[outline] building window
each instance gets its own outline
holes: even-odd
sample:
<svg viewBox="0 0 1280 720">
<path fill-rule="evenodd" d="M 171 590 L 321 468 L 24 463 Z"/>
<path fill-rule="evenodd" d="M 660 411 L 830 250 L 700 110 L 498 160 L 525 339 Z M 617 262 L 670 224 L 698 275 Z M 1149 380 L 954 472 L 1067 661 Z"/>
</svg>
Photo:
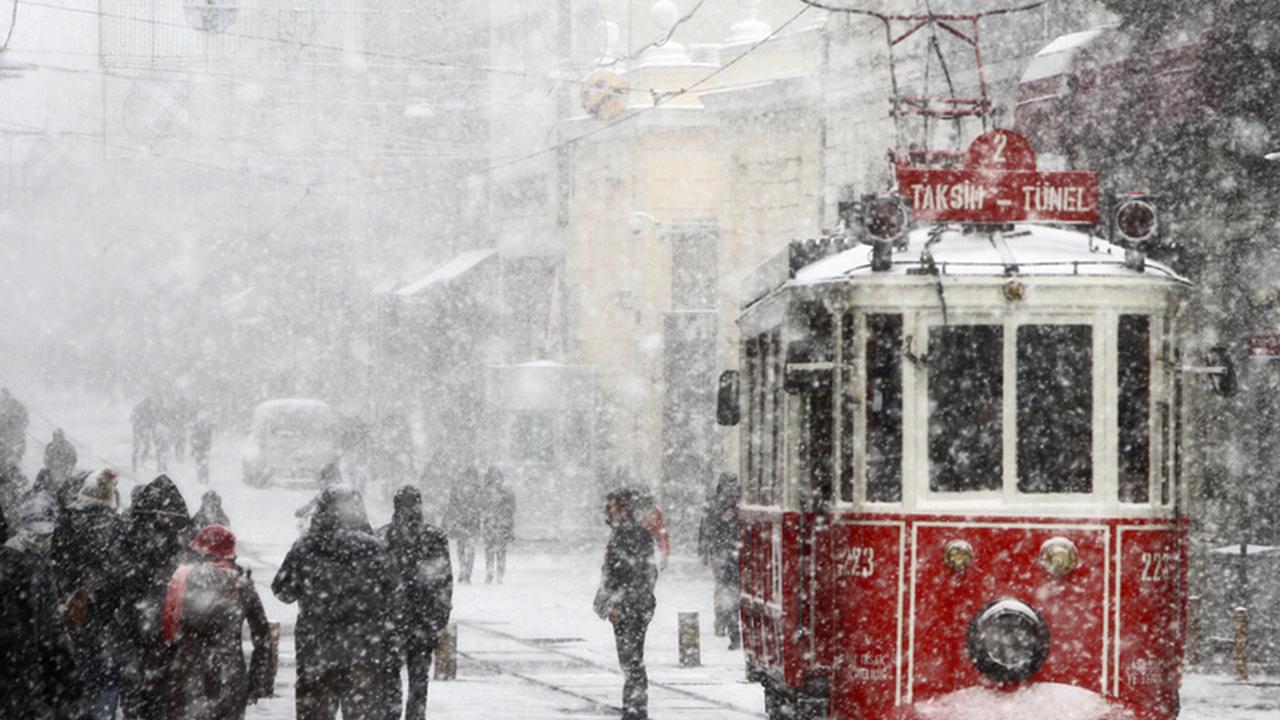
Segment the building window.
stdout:
<svg viewBox="0 0 1280 720">
<path fill-rule="evenodd" d="M 1003 329 L 997 325 L 966 325 L 930 327 L 927 360 L 929 412 L 928 432 L 929 488 L 936 492 L 995 491 L 1002 487 L 1002 463 Z"/>
<path fill-rule="evenodd" d="M 871 502 L 899 502 L 902 498 L 902 412 L 903 390 L 902 368 L 903 348 L 903 317 L 899 314 L 873 314 L 867 316 L 866 362 L 866 501 Z"/>
<path fill-rule="evenodd" d="M 1150 317 L 1143 315 L 1123 315 L 1119 317 L 1118 338 L 1118 429 L 1119 501 L 1129 503 L 1147 503 L 1150 498 L 1150 392 L 1151 368 Z"/>
<path fill-rule="evenodd" d="M 548 462 L 553 458 L 554 453 L 555 435 L 553 417 L 547 413 L 526 412 L 517 414 L 515 418 L 513 437 L 515 456 L 518 460 Z"/>
<path fill-rule="evenodd" d="M 1017 328 L 1017 450 L 1018 490 L 1025 493 L 1092 493 L 1092 327 L 1087 325 L 1024 325 Z"/>
</svg>

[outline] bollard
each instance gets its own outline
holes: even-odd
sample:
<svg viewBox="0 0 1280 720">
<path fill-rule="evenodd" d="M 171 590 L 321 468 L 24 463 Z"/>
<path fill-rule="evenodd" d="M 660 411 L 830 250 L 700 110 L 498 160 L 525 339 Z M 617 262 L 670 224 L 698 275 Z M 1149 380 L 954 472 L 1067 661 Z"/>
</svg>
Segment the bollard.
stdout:
<svg viewBox="0 0 1280 720">
<path fill-rule="evenodd" d="M 1248 681 L 1248 674 L 1247 642 L 1248 638 L 1248 613 L 1246 608 L 1238 607 L 1233 611 L 1234 627 L 1234 646 L 1235 676 L 1237 681 Z"/>
<path fill-rule="evenodd" d="M 453 623 L 449 623 L 439 637 L 435 653 L 435 680 L 451 680 L 456 679 L 457 671 L 457 626 Z"/>
<path fill-rule="evenodd" d="M 679 667 L 700 667 L 700 633 L 698 612 L 680 612 L 678 618 Z"/>
<path fill-rule="evenodd" d="M 1201 600 L 1200 596 L 1190 596 L 1188 600 L 1187 609 L 1188 616 L 1187 621 L 1187 640 L 1186 659 L 1189 666 L 1197 668 L 1200 664 L 1200 622 Z"/>
</svg>

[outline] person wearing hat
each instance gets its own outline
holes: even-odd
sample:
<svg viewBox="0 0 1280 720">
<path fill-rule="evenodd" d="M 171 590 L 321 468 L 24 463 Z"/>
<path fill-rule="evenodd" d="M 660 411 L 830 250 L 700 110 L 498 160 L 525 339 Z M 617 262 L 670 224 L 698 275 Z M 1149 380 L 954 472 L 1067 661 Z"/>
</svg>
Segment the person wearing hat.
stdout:
<svg viewBox="0 0 1280 720">
<path fill-rule="evenodd" d="M 235 535 L 224 526 L 214 524 L 201 529 L 189 545 L 193 557 L 175 570 L 167 585 L 161 619 L 161 638 L 172 651 L 167 687 L 166 717 L 172 720 L 241 720 L 249 703 L 271 695 L 274 682 L 269 625 L 260 599 L 246 570 L 236 564 Z M 249 668 L 245 667 L 241 646 L 242 627 L 248 623 L 253 647 Z"/>
<path fill-rule="evenodd" d="M 231 525 L 222 505 L 222 500 L 219 494 L 213 490 L 208 490 L 202 495 L 200 508 L 192 519 L 193 524 L 196 528 L 201 529 L 213 525 L 221 525 L 227 528 Z"/>
<path fill-rule="evenodd" d="M 95 601 L 93 590 L 105 573 L 111 548 L 125 526 L 118 513 L 119 501 L 116 472 L 111 468 L 99 468 L 86 476 L 73 497 L 60 514 L 52 537 L 51 558 L 64 620 L 73 643 L 87 703 L 84 714 L 95 718 L 105 716 L 113 706 L 114 684 L 109 682 L 113 660 L 110 639 L 114 608 Z"/>
<path fill-rule="evenodd" d="M 623 489 L 608 493 L 605 506 L 606 522 L 611 528 L 601 579 L 594 604 L 596 615 L 612 623 L 619 662 L 625 677 L 623 691 L 623 720 L 646 720 L 648 716 L 647 674 L 644 664 L 644 644 L 648 626 L 653 616 L 656 603 L 654 591 L 658 572 L 654 556 L 654 539 L 636 515 L 638 500 L 635 490 Z"/>
<path fill-rule="evenodd" d="M 73 652 L 59 612 L 53 578 L 45 558 L 56 515 L 53 498 L 36 493 L 18 508 L 14 533 L 0 548 L 0 717 L 49 720 L 72 716 L 74 705 L 79 701 L 79 689 Z"/>
</svg>

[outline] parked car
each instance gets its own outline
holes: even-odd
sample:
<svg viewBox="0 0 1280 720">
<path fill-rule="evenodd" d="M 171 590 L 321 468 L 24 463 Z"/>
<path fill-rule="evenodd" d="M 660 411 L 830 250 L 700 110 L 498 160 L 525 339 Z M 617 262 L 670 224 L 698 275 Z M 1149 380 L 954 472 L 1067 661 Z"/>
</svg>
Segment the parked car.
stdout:
<svg viewBox="0 0 1280 720">
<path fill-rule="evenodd" d="M 265 401 L 255 408 L 243 458 L 244 483 L 254 487 L 262 487 L 274 482 L 299 482 L 307 484 L 317 484 L 320 471 L 327 464 L 338 461 L 340 454 L 338 415 L 325 403 L 314 399 L 286 398 Z"/>
</svg>

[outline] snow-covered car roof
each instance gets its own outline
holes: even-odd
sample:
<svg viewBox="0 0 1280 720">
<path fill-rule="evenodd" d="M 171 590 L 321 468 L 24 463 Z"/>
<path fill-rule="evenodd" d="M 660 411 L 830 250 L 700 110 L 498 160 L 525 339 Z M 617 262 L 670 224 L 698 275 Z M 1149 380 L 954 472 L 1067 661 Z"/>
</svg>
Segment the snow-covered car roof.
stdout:
<svg viewBox="0 0 1280 720">
<path fill-rule="evenodd" d="M 1189 285 L 1187 280 L 1165 265 L 1148 260 L 1141 272 L 1125 265 L 1125 249 L 1078 231 L 1039 225 L 1017 225 L 1009 232 L 987 232 L 967 231 L 959 226 L 947 227 L 939 231 L 933 226 L 919 228 L 909 232 L 907 248 L 893 252 L 893 268 L 875 273 L 871 267 L 871 246 L 860 245 L 814 262 L 796 271 L 793 284 L 817 284 L 845 278 L 899 276 L 917 273 L 928 264 L 923 255 L 936 231 L 937 237 L 927 249 L 942 276 L 1033 276 L 1148 277 Z"/>
</svg>

